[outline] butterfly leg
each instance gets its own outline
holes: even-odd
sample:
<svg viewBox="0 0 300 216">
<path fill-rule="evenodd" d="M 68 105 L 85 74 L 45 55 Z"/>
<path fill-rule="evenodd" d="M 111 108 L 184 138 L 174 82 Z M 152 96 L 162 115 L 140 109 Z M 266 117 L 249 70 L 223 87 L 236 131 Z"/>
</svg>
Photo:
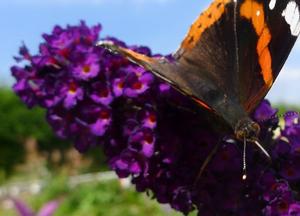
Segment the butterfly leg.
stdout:
<svg viewBox="0 0 300 216">
<path fill-rule="evenodd" d="M 222 143 L 222 140 L 219 140 L 217 144 L 214 147 L 206 158 L 205 160 L 202 164 L 196 178 L 195 179 L 193 185 L 196 186 L 196 185 L 202 176 L 203 173 L 205 169 L 208 165 L 209 163 L 215 155 L 217 152 L 219 148 L 221 143 Z"/>
</svg>

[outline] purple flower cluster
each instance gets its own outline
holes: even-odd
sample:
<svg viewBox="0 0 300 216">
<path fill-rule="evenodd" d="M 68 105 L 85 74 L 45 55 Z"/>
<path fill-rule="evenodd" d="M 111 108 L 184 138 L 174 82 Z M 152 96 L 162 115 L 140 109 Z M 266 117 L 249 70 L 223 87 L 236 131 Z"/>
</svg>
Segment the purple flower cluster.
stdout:
<svg viewBox="0 0 300 216">
<path fill-rule="evenodd" d="M 288 113 L 285 117 L 285 126 L 280 129 L 276 111 L 264 100 L 252 117 L 260 124 L 262 129 L 260 140 L 272 155 L 271 165 L 255 146 L 247 146 L 248 177 L 246 181 L 241 181 L 242 145 L 231 137 L 232 132 L 228 126 L 213 114 L 201 109 L 190 100 L 181 95 L 147 71 L 121 57 L 95 46 L 101 27 L 97 26 L 90 28 L 83 22 L 78 26 L 70 26 L 63 28 L 56 26 L 50 35 L 43 35 L 45 42 L 41 44 L 39 54 L 31 55 L 24 45 L 20 50 L 20 56 L 17 61 L 27 61 L 26 66 L 12 66 L 12 72 L 17 81 L 13 89 L 29 107 L 40 106 L 47 110 L 47 120 L 58 136 L 73 140 L 77 149 L 82 152 L 93 146 L 102 146 L 108 159 L 109 166 L 122 178 L 131 176 L 138 191 L 151 191 L 155 199 L 161 203 L 169 203 L 173 208 L 186 214 L 197 209 L 200 215 L 300 215 L 299 191 L 300 181 L 300 117 L 294 113 Z M 196 179 L 203 163 L 216 145 L 220 145 L 197 182 Z M 129 48 L 151 57 L 151 51 L 146 47 L 133 46 Z M 128 47 L 122 42 L 113 38 L 107 38 L 121 46 Z"/>
</svg>

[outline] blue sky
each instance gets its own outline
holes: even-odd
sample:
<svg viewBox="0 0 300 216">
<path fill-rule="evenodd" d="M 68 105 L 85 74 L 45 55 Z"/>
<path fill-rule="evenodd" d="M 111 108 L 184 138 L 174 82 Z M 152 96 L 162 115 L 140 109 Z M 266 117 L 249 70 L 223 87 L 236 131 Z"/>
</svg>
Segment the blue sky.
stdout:
<svg viewBox="0 0 300 216">
<path fill-rule="evenodd" d="M 32 53 L 37 52 L 38 44 L 42 41 L 41 34 L 45 32 L 49 33 L 54 25 L 78 24 L 80 20 L 84 20 L 90 25 L 101 23 L 103 27 L 102 36 L 112 35 L 119 38 L 129 44 L 134 44 L 147 45 L 152 49 L 154 53 L 161 53 L 166 54 L 176 50 L 186 33 L 188 28 L 192 22 L 204 8 L 208 6 L 210 1 L 205 0 L 110 0 L 0 0 L 0 25 L 1 29 L 0 40 L 0 85 L 4 83 L 10 85 L 13 83 L 13 79 L 10 75 L 9 68 L 14 63 L 12 56 L 16 54 L 22 41 L 27 45 Z M 298 42 L 294 48 L 284 68 L 268 96 L 268 98 L 275 102 L 287 102 L 296 104 L 300 104 L 300 61 L 298 60 L 300 56 L 300 43 Z"/>
</svg>

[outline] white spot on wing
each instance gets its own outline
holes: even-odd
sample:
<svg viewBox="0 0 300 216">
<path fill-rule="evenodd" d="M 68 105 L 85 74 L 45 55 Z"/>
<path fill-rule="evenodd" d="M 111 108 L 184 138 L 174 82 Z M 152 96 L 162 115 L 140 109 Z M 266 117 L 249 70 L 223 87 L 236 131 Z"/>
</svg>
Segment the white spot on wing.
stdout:
<svg viewBox="0 0 300 216">
<path fill-rule="evenodd" d="M 258 10 L 257 9 L 256 16 L 260 16 L 260 11 Z"/>
<path fill-rule="evenodd" d="M 276 4 L 276 0 L 271 0 L 269 4 L 269 8 L 272 10 L 274 9 Z"/>
<path fill-rule="evenodd" d="M 294 36 L 298 36 L 300 33 L 300 16 L 299 7 L 295 1 L 289 1 L 287 5 L 285 10 L 282 12 L 282 16 L 285 17 L 286 22 L 290 25 L 291 34 Z"/>
</svg>

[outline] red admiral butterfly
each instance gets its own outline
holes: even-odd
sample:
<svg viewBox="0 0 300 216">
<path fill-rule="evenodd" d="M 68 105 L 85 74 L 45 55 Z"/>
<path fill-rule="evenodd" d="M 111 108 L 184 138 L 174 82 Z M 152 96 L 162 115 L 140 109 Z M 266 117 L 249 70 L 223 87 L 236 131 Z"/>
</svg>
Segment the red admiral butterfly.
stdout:
<svg viewBox="0 0 300 216">
<path fill-rule="evenodd" d="M 257 142 L 260 129 L 258 124 L 249 118 L 249 115 L 263 99 L 273 84 L 289 54 L 300 32 L 300 0 L 215 0 L 206 11 L 200 14 L 199 18 L 194 22 L 178 50 L 173 56 L 175 60 L 171 62 L 164 58 L 151 58 L 115 45 L 110 42 L 102 42 L 98 44 L 122 55 L 151 71 L 156 75 L 169 83 L 176 89 L 199 104 L 220 117 L 233 129 L 236 139 L 244 141 L 245 146 L 247 141 L 257 144 L 269 158 L 268 152 Z"/>
</svg>

